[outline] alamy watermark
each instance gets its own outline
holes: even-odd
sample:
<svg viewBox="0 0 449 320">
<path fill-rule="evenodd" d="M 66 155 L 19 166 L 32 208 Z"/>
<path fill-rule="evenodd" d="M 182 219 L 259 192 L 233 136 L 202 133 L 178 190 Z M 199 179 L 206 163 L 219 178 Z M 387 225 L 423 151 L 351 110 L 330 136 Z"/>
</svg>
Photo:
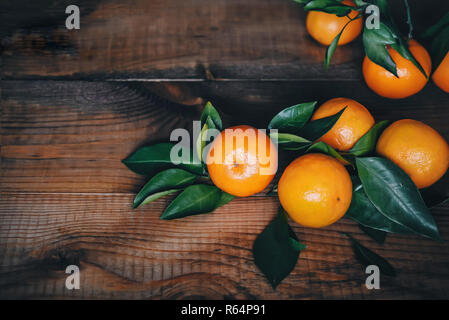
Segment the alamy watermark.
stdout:
<svg viewBox="0 0 449 320">
<path fill-rule="evenodd" d="M 368 290 L 370 290 L 376 289 L 376 290 L 380 289 L 380 270 L 378 266 L 376 265 L 370 265 L 366 267 L 365 273 L 370 275 L 366 278 L 365 285 Z"/>
<path fill-rule="evenodd" d="M 70 5 L 66 7 L 65 13 L 70 15 L 66 18 L 65 25 L 68 30 L 76 29 L 80 29 L 80 10 L 78 6 L 76 5 Z"/>
<path fill-rule="evenodd" d="M 370 5 L 366 7 L 365 12 L 367 16 L 365 20 L 365 24 L 366 28 L 371 30 L 374 29 L 380 29 L 380 10 L 378 6 L 374 5 Z"/>
<path fill-rule="evenodd" d="M 65 285 L 68 290 L 76 290 L 80 289 L 80 270 L 78 266 L 74 265 L 70 265 L 66 267 L 65 273 L 70 275 L 66 278 Z"/>
</svg>

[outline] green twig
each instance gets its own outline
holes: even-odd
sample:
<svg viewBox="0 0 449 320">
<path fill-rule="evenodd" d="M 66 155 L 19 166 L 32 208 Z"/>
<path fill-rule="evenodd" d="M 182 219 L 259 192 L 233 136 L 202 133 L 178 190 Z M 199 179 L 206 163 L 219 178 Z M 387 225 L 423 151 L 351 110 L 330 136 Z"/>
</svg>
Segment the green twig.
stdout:
<svg viewBox="0 0 449 320">
<path fill-rule="evenodd" d="M 407 15 L 407 23 L 409 27 L 408 40 L 407 42 L 411 39 L 413 38 L 413 26 L 411 16 L 410 6 L 409 5 L 408 0 L 404 0 L 404 1 L 406 7 Z"/>
</svg>

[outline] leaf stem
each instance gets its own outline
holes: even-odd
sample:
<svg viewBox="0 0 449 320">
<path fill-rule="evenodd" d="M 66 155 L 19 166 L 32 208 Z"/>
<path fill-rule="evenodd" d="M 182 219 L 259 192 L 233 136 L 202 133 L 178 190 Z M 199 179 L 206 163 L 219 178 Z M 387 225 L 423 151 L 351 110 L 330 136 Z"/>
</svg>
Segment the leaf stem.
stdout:
<svg viewBox="0 0 449 320">
<path fill-rule="evenodd" d="M 409 27 L 408 39 L 407 42 L 411 39 L 413 38 L 413 26 L 411 16 L 410 6 L 409 5 L 408 0 L 404 0 L 405 5 L 407 14 L 407 23 Z"/>
</svg>

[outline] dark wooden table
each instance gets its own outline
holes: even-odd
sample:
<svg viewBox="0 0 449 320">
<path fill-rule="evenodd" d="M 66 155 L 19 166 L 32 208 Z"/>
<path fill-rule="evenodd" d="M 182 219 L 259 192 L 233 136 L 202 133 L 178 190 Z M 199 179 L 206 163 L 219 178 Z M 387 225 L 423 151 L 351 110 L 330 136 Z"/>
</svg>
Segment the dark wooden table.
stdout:
<svg viewBox="0 0 449 320">
<path fill-rule="evenodd" d="M 299 238 L 308 246 L 291 275 L 274 291 L 254 264 L 251 250 L 254 239 L 275 215 L 279 204 L 276 198 L 259 195 L 234 201 L 209 215 L 196 216 L 174 221 L 161 221 L 158 217 L 170 199 L 164 198 L 136 211 L 131 210 L 132 198 L 145 181 L 126 169 L 120 161 L 141 145 L 167 140 L 172 129 L 191 126 L 191 121 L 198 118 L 202 103 L 209 99 L 221 110 L 226 125 L 246 123 L 263 128 L 276 112 L 294 103 L 343 96 L 354 98 L 370 109 L 377 120 L 407 118 L 419 119 L 434 127 L 449 140 L 449 96 L 431 84 L 412 98 L 396 101 L 379 98 L 367 88 L 361 77 L 362 48 L 359 41 L 338 49 L 328 72 L 321 66 L 325 49 L 307 36 L 304 26 L 304 11 L 290 0 L 200 0 L 184 1 L 174 0 L 128 1 L 112 0 L 76 1 L 81 10 L 81 30 L 65 29 L 65 9 L 72 1 L 43 0 L 39 1 L 5 1 L 0 4 L 1 68 L 1 100 L 0 123 L 1 142 L 0 201 L 0 298 L 112 298 L 321 299 L 449 298 L 449 245 L 411 236 L 390 235 L 384 245 L 379 245 L 362 233 L 353 221 L 344 219 L 327 228 L 316 230 L 292 225 Z M 342 231 L 351 233 L 363 243 L 389 260 L 400 272 L 396 278 L 382 277 L 380 290 L 367 290 L 364 285 L 366 275 L 355 259 L 348 240 L 341 235 Z M 425 1 L 411 0 L 418 31 L 432 24 L 449 9 L 445 1 Z M 81 269 L 81 290 L 65 290 L 65 266 L 76 263 Z M 431 209 L 444 239 L 449 239 L 449 205 Z M 396 14 L 402 13 L 401 1 L 391 1 Z"/>
</svg>

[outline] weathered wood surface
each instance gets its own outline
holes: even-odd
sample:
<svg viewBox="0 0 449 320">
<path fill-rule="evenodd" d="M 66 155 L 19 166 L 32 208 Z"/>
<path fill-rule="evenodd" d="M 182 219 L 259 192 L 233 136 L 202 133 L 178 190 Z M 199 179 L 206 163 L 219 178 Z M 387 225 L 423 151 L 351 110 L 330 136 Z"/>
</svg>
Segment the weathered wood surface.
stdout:
<svg viewBox="0 0 449 320">
<path fill-rule="evenodd" d="M 165 198 L 136 211 L 131 210 L 132 198 L 145 180 L 126 169 L 120 161 L 141 145 L 167 140 L 172 129 L 191 126 L 191 121 L 198 118 L 201 104 L 210 99 L 220 109 L 226 125 L 249 124 L 263 128 L 275 113 L 285 107 L 300 102 L 343 96 L 354 98 L 369 108 L 377 120 L 409 117 L 425 121 L 449 139 L 449 96 L 430 84 L 419 94 L 409 99 L 394 101 L 380 98 L 367 89 L 361 78 L 360 66 L 363 55 L 359 42 L 338 49 L 328 72 L 321 65 L 325 49 L 311 40 L 304 29 L 304 11 L 289 0 L 146 1 L 82 0 L 77 2 L 81 9 L 81 30 L 69 31 L 64 28 L 66 0 L 16 1 L 6 0 L 0 3 L 1 86 L 0 123 L 0 298 L 239 298 L 277 299 L 356 298 L 449 298 L 449 245 L 409 236 L 390 236 L 382 247 L 363 235 L 352 221 L 345 219 L 328 228 L 317 230 L 302 228 L 292 223 L 300 239 L 308 246 L 293 273 L 274 292 L 252 261 L 251 247 L 256 236 L 274 216 L 279 205 L 276 199 L 262 196 L 234 200 L 213 214 L 186 218 L 178 221 L 162 221 L 157 218 L 170 199 Z M 401 272 L 397 278 L 382 278 L 380 291 L 367 291 L 363 285 L 366 276 L 354 258 L 349 243 L 339 232 L 349 232 L 390 261 Z M 422 1 L 410 0 L 418 31 L 433 23 L 449 9 L 449 3 L 437 0 Z M 81 265 L 81 291 L 64 290 L 65 267 L 73 263 Z M 449 239 L 449 208 L 448 204 L 432 210 L 443 237 Z M 393 0 L 395 15 L 402 11 L 401 0 Z"/>
<path fill-rule="evenodd" d="M 352 221 L 345 219 L 328 228 L 317 230 L 302 228 L 292 223 L 299 237 L 309 248 L 302 253 L 296 269 L 280 286 L 277 291 L 273 291 L 253 262 L 251 251 L 253 240 L 274 216 L 279 205 L 276 199 L 262 196 L 235 200 L 213 214 L 172 221 L 160 221 L 158 217 L 170 198 L 165 198 L 136 211 L 131 210 L 132 198 L 144 180 L 126 169 L 119 161 L 140 145 L 168 139 L 170 130 L 177 127 L 188 127 L 191 120 L 199 117 L 196 105 L 182 106 L 153 97 L 152 91 L 161 92 L 161 86 L 152 84 L 68 81 L 3 81 L 2 86 L 0 206 L 0 297 L 5 298 L 234 298 L 290 299 L 341 298 L 449 298 L 449 245 L 409 236 L 390 236 L 382 247 L 363 235 Z M 432 86 L 411 99 L 395 102 L 377 98 L 355 80 L 351 85 L 332 86 L 314 82 L 268 83 L 246 83 L 240 88 L 252 96 L 254 111 L 245 107 L 249 95 L 240 98 L 235 82 L 181 84 L 184 92 L 190 92 L 185 101 L 202 101 L 206 98 L 194 93 L 202 93 L 217 102 L 228 125 L 239 121 L 263 127 L 270 116 L 287 105 L 318 96 L 324 100 L 335 95 L 351 95 L 368 105 L 377 119 L 396 118 L 407 116 L 427 121 L 449 139 L 448 110 L 440 107 L 447 102 L 447 97 Z M 369 291 L 364 286 L 365 273 L 354 258 L 349 242 L 339 232 L 349 232 L 388 259 L 401 272 L 397 278 L 382 278 L 381 291 Z M 65 278 L 64 267 L 73 263 L 81 265 L 81 290 L 72 293 L 64 288 Z M 444 239 L 449 237 L 449 206 L 441 206 L 432 210 Z"/>
<path fill-rule="evenodd" d="M 322 65 L 325 48 L 315 42 L 308 36 L 304 26 L 305 14 L 299 5 L 290 0 L 196 0 L 190 1 L 166 0 L 144 0 L 130 1 L 108 0 L 88 0 L 76 1 L 82 13 L 81 30 L 66 30 L 65 25 L 65 7 L 73 2 L 66 0 L 61 1 L 47 0 L 40 1 L 8 0 L 0 3 L 0 22 L 3 35 L 2 44 L 4 49 L 2 74 L 4 78 L 68 77 L 79 79 L 111 79 L 188 79 L 192 80 L 213 79 L 361 79 L 360 69 L 363 53 L 359 40 L 336 51 L 331 69 L 327 72 Z M 435 22 L 449 9 L 448 1 L 432 0 L 410 0 L 417 32 Z M 390 0 L 401 27 L 405 22 L 403 0 Z"/>
<path fill-rule="evenodd" d="M 251 251 L 253 241 L 274 215 L 278 206 L 275 198 L 255 198 L 234 200 L 212 214 L 187 218 L 177 221 L 161 221 L 158 216 L 167 203 L 167 198 L 131 213 L 132 194 L 42 194 L 6 193 L 0 200 L 0 254 L 2 258 L 0 270 L 0 298 L 45 298 L 192 298 L 241 299 L 264 298 L 284 299 L 359 298 L 447 298 L 449 285 L 448 269 L 449 259 L 449 245 L 414 237 L 398 236 L 389 237 L 384 246 L 377 245 L 361 233 L 352 221 L 344 219 L 330 227 L 318 230 L 293 226 L 299 237 L 309 247 L 302 254 L 295 270 L 274 292 L 253 263 Z M 381 291 L 367 290 L 364 285 L 365 277 L 364 270 L 355 261 L 348 240 L 339 232 L 349 232 L 388 259 L 401 272 L 397 278 L 381 278 Z M 75 292 L 64 289 L 66 275 L 63 270 L 68 264 L 79 264 L 81 268 L 81 289 Z M 444 237 L 449 235 L 448 207 L 432 210 Z"/>
<path fill-rule="evenodd" d="M 142 145 L 168 140 L 171 130 L 178 127 L 190 128 L 192 120 L 200 118 L 197 106 L 185 106 L 169 102 L 154 96 L 152 84 L 130 83 L 55 81 L 3 81 L 1 129 L 2 141 L 1 158 L 2 177 L 0 184 L 2 191 L 27 192 L 136 192 L 143 182 L 142 178 L 130 172 L 120 161 Z M 205 97 L 193 94 L 203 94 L 212 100 L 223 113 L 226 125 L 249 124 L 264 129 L 273 115 L 286 106 L 319 98 L 321 103 L 334 96 L 350 96 L 368 107 L 378 121 L 388 119 L 393 120 L 408 117 L 423 120 L 449 139 L 449 108 L 444 108 L 448 102 L 448 96 L 431 84 L 421 93 L 410 99 L 399 101 L 380 99 L 363 85 L 356 81 L 339 85 L 313 82 L 215 83 L 192 83 L 188 88 L 184 82 L 184 91 L 190 91 L 191 95 L 187 100 L 205 101 Z"/>
</svg>

